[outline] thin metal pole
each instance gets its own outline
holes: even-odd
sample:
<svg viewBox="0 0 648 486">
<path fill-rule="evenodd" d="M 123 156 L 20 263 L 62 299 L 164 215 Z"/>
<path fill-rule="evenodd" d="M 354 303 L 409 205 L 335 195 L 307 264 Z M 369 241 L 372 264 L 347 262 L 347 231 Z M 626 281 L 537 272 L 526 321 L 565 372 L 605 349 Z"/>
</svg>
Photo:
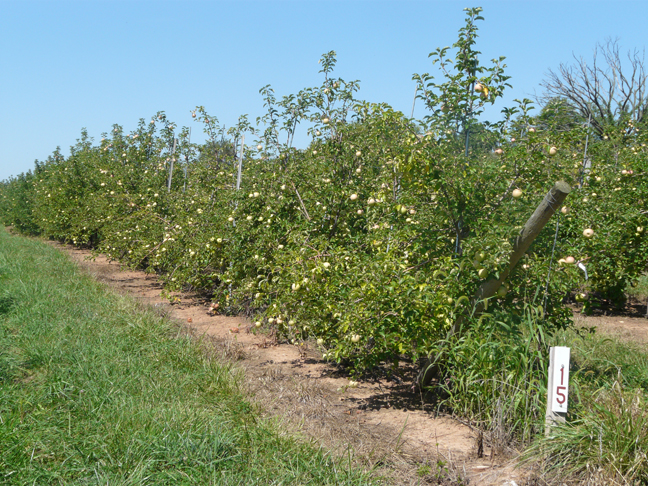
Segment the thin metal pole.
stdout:
<svg viewBox="0 0 648 486">
<path fill-rule="evenodd" d="M 242 165 L 244 148 L 245 134 L 243 134 L 242 137 L 240 152 L 239 158 L 238 169 L 236 188 L 237 192 L 240 188 L 241 178 L 242 169 Z"/>
<path fill-rule="evenodd" d="M 418 86 L 417 84 L 415 91 L 413 101 L 412 109 L 411 113 L 411 117 L 409 118 L 413 118 L 414 117 L 414 113 L 415 103 L 417 95 L 418 90 Z"/>
<path fill-rule="evenodd" d="M 187 192 L 186 191 L 187 177 L 187 168 L 189 161 L 188 156 L 188 152 L 185 156 L 184 176 L 184 180 L 183 193 Z M 189 127 L 188 145 L 190 146 L 191 132 L 191 127 Z"/>
<path fill-rule="evenodd" d="M 582 168 L 579 180 L 579 186 L 583 185 L 584 174 L 586 169 L 587 159 L 588 144 L 589 138 L 589 132 L 591 120 L 591 114 L 590 112 L 588 119 L 587 132 L 586 136 L 586 140 L 584 152 L 584 156 Z"/>
<path fill-rule="evenodd" d="M 174 138 L 173 145 L 171 152 L 171 159 L 168 182 L 168 192 L 170 192 L 171 188 L 172 177 L 174 161 L 174 155 L 176 147 L 178 140 L 177 138 Z"/>
</svg>

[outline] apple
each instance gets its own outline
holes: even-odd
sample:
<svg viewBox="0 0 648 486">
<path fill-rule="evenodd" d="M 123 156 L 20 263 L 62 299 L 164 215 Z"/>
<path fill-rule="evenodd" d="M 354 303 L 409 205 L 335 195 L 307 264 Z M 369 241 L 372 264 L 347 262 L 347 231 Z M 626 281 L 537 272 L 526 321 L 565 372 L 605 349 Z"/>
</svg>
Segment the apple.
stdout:
<svg viewBox="0 0 648 486">
<path fill-rule="evenodd" d="M 507 285 L 503 284 L 502 284 L 498 290 L 496 295 L 498 296 L 496 297 L 504 298 L 506 295 L 508 291 L 508 289 Z"/>
<path fill-rule="evenodd" d="M 323 124 L 328 124 L 330 121 L 331 120 L 327 117 L 323 117 L 325 118 L 321 118 L 323 119 L 321 120 Z"/>
<path fill-rule="evenodd" d="M 196 118 L 196 113 L 194 113 L 196 112 L 192 113 L 192 118 Z"/>
<path fill-rule="evenodd" d="M 475 255 L 475 260 L 478 262 L 482 262 L 486 258 L 486 254 L 484 252 L 480 252 Z"/>
<path fill-rule="evenodd" d="M 358 343 L 360 341 L 361 337 L 361 336 L 357 334 L 353 334 L 355 335 L 352 335 L 351 340 L 354 343 Z"/>
<path fill-rule="evenodd" d="M 368 205 L 374 205 L 376 204 L 376 200 L 373 198 L 369 198 L 368 203 Z"/>
<path fill-rule="evenodd" d="M 591 238 L 594 234 L 594 233 L 593 229 L 589 228 L 588 228 L 583 231 L 583 236 L 585 236 L 587 238 Z"/>
<path fill-rule="evenodd" d="M 483 86 L 480 82 L 476 83 L 474 88 L 476 92 L 482 92 L 484 89 L 484 84 Z"/>
<path fill-rule="evenodd" d="M 479 270 L 478 273 L 479 278 L 484 279 L 488 276 L 488 270 L 487 270 L 484 268 L 483 268 Z"/>
<path fill-rule="evenodd" d="M 361 215 L 365 212 L 361 209 L 358 209 L 357 212 L 358 215 Z"/>
<path fill-rule="evenodd" d="M 322 345 L 324 344 L 324 339 L 322 338 L 318 338 L 317 340 L 317 344 L 321 346 Z"/>
<path fill-rule="evenodd" d="M 362 172 L 361 168 L 358 168 L 354 171 L 358 174 L 360 174 Z"/>
<path fill-rule="evenodd" d="M 262 150 L 263 146 L 260 144 L 258 145 L 257 146 L 257 150 Z"/>
<path fill-rule="evenodd" d="M 503 154 L 503 150 L 500 148 L 496 148 L 498 149 L 495 149 L 494 153 L 498 155 L 502 155 Z"/>
<path fill-rule="evenodd" d="M 575 258 L 573 256 L 569 256 L 564 259 L 565 263 L 570 265 L 575 263 Z"/>
<path fill-rule="evenodd" d="M 517 188 L 515 189 L 514 189 L 512 193 L 512 197 L 516 199 L 520 198 L 522 196 L 523 192 L 521 189 Z"/>
<path fill-rule="evenodd" d="M 262 324 L 261 321 L 256 321 L 255 323 L 255 327 L 260 328 Z"/>
<path fill-rule="evenodd" d="M 355 155 L 356 157 L 360 157 L 362 155 L 361 151 L 357 150 L 359 151 L 356 151 Z"/>
<path fill-rule="evenodd" d="M 354 201 L 358 199 L 358 195 L 356 194 L 351 194 L 350 199 L 350 200 Z"/>
<path fill-rule="evenodd" d="M 564 206 L 561 209 L 561 213 L 565 215 L 568 214 L 569 210 L 569 208 Z"/>
<path fill-rule="evenodd" d="M 315 132 L 316 136 L 320 136 L 321 134 L 322 133 L 318 130 Z"/>
<path fill-rule="evenodd" d="M 552 156 L 556 154 L 558 151 L 558 149 L 554 146 L 552 146 L 549 150 L 549 154 Z"/>
<path fill-rule="evenodd" d="M 644 232 L 644 228 L 640 226 L 636 228 L 637 233 L 642 234 Z"/>
<path fill-rule="evenodd" d="M 536 131 L 534 127 L 530 127 L 528 131 L 530 132 L 528 133 L 535 133 L 535 131 Z"/>
<path fill-rule="evenodd" d="M 575 296 L 575 300 L 578 302 L 582 302 L 586 300 L 587 295 L 581 292 L 582 293 L 577 293 Z"/>
<path fill-rule="evenodd" d="M 622 176 L 623 175 L 627 175 L 628 173 L 628 171 L 624 169 L 624 170 L 621 171 Z"/>
</svg>

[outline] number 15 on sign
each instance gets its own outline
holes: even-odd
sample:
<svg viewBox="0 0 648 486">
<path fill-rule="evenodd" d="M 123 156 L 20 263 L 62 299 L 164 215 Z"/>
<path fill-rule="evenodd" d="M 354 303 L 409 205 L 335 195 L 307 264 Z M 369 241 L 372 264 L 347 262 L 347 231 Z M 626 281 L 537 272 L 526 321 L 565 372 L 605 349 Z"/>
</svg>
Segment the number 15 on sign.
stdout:
<svg viewBox="0 0 648 486">
<path fill-rule="evenodd" d="M 553 356 L 553 376 L 552 384 L 553 388 L 551 408 L 552 412 L 559 412 L 566 413 L 568 406 L 569 374 L 570 348 L 566 347 L 555 347 L 551 349 Z"/>
</svg>

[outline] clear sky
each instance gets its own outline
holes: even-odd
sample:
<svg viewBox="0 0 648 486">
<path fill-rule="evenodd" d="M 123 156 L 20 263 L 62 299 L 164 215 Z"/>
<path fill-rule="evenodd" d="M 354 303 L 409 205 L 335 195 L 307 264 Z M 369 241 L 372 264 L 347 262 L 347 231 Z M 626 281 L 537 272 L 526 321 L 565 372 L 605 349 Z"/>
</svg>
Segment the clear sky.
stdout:
<svg viewBox="0 0 648 486">
<path fill-rule="evenodd" d="M 503 102 L 510 107 L 514 98 L 532 97 L 548 69 L 572 60 L 572 54 L 590 59 L 595 43 L 618 37 L 623 50 L 646 46 L 645 1 L 613 0 L 570 1 L 484 0 L 472 3 L 455 1 L 291 0 L 224 1 L 102 0 L 67 1 L 0 0 L 0 180 L 33 168 L 34 159 L 43 160 L 59 145 L 66 155 L 84 126 L 96 141 L 117 122 L 127 131 L 135 129 L 139 118 L 149 118 L 161 109 L 180 126 L 193 126 L 193 141 L 201 141 L 199 126 L 191 120 L 191 110 L 199 104 L 229 127 L 244 113 L 253 120 L 264 112 L 259 88 L 271 83 L 278 98 L 321 83 L 318 64 L 321 54 L 335 49 L 338 60 L 335 74 L 346 80 L 361 80 L 359 98 L 375 102 L 385 102 L 409 115 L 415 90 L 412 73 L 436 72 L 427 55 L 438 47 L 453 45 L 465 17 L 463 7 L 480 6 L 484 8 L 477 48 L 483 53 L 482 64 L 493 58 L 505 55 L 512 86 Z M 425 113 L 419 103 L 414 116 L 422 117 Z M 497 110 L 488 118 L 499 119 Z"/>
</svg>

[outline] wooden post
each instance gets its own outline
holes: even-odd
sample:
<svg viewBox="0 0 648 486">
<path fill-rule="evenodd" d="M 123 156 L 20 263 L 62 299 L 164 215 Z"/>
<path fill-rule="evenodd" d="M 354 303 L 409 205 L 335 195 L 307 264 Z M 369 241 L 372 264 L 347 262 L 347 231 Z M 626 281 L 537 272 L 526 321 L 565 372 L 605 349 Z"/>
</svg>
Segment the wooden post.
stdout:
<svg viewBox="0 0 648 486">
<path fill-rule="evenodd" d="M 558 210 L 571 190 L 570 186 L 565 181 L 557 181 L 525 224 L 514 244 L 507 268 L 495 279 L 488 280 L 479 287 L 471 301 L 471 309 L 474 308 L 474 314 L 479 314 L 485 310 L 487 300 L 495 295 L 503 283 L 554 213 Z M 425 366 L 419 375 L 419 385 L 424 386 L 429 385 L 432 379 L 439 375 L 439 360 L 437 356 L 428 360 Z M 465 316 L 460 316 L 448 333 L 447 338 L 459 333 L 465 321 Z"/>
<path fill-rule="evenodd" d="M 550 347 L 550 360 L 548 374 L 547 399 L 547 407 L 545 417 L 545 436 L 550 436 L 552 426 L 561 423 L 565 423 L 568 405 L 569 375 L 570 348 L 566 347 Z"/>
</svg>

